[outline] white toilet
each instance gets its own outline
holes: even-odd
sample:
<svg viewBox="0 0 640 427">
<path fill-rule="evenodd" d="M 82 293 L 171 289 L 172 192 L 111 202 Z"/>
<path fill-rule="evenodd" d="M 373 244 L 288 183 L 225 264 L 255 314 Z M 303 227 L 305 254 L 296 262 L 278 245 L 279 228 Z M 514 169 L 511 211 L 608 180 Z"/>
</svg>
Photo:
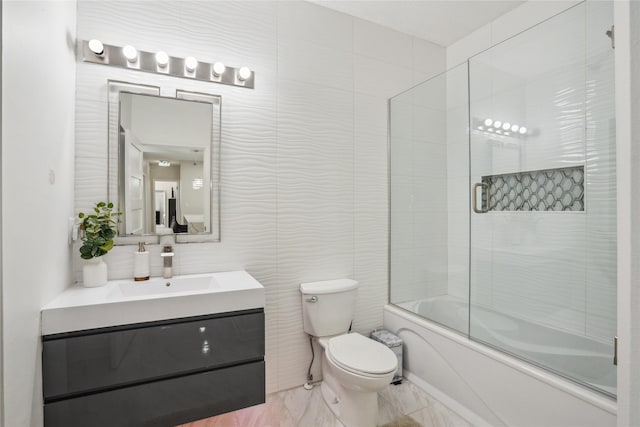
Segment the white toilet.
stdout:
<svg viewBox="0 0 640 427">
<path fill-rule="evenodd" d="M 397 368 L 397 358 L 391 350 L 382 344 L 357 333 L 348 333 L 354 314 L 358 282 L 350 279 L 334 280 L 301 284 L 304 327 L 305 332 L 317 338 L 324 351 L 322 358 L 323 381 L 321 389 L 324 400 L 335 415 L 346 427 L 373 427 L 377 425 L 378 416 L 377 393 L 386 387 L 391 381 Z"/>
</svg>

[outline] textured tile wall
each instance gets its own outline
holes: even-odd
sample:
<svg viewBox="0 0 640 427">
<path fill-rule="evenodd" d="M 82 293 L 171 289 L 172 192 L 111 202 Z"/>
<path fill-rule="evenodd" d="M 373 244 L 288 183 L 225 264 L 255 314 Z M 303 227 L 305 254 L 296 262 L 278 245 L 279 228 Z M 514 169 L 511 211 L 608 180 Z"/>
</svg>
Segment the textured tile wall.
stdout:
<svg viewBox="0 0 640 427">
<path fill-rule="evenodd" d="M 387 226 L 387 99 L 445 67 L 444 48 L 307 2 L 105 2 L 83 1 L 78 4 L 78 39 L 100 38 L 106 43 L 120 45 L 131 43 L 143 51 L 165 50 L 175 56 L 193 55 L 205 61 L 221 60 L 233 66 L 247 65 L 256 71 L 256 90 L 250 90 L 165 77 L 78 62 L 76 106 L 76 210 L 86 209 L 95 201 L 106 198 L 107 159 L 107 78 L 161 86 L 164 95 L 171 96 L 176 88 L 222 94 L 222 148 L 221 243 L 176 245 L 175 274 L 246 269 L 266 287 L 267 377 L 268 392 L 303 384 L 311 355 L 302 324 L 299 283 L 349 276 L 361 282 L 353 329 L 365 332 L 382 323 L 382 308 L 388 297 Z M 133 247 L 116 247 L 107 257 L 110 279 L 131 277 Z M 159 247 L 151 245 L 151 274 L 161 274 Z M 79 279 L 80 264 L 77 258 L 74 272 Z"/>
</svg>

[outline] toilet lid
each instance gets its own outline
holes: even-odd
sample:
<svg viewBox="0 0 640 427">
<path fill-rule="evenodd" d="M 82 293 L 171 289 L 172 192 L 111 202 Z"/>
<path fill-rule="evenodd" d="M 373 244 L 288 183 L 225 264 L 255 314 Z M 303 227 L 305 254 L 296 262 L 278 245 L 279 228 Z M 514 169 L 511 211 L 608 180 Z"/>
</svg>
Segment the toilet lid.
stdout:
<svg viewBox="0 0 640 427">
<path fill-rule="evenodd" d="M 348 370 L 365 373 L 374 374 L 386 374 L 397 370 L 397 357 L 390 349 L 380 343 L 356 333 L 352 333 L 331 338 L 328 343 L 327 350 L 328 354 L 335 363 Z"/>
</svg>

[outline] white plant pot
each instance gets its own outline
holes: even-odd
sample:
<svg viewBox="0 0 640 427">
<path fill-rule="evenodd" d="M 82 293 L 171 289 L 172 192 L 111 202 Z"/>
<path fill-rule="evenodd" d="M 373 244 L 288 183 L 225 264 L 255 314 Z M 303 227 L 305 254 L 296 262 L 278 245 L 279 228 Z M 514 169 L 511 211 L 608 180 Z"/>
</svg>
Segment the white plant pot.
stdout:
<svg viewBox="0 0 640 427">
<path fill-rule="evenodd" d="M 85 261 L 83 268 L 83 285 L 86 287 L 97 287 L 106 285 L 107 281 L 107 266 L 102 257 L 98 257 L 83 261 Z"/>
</svg>

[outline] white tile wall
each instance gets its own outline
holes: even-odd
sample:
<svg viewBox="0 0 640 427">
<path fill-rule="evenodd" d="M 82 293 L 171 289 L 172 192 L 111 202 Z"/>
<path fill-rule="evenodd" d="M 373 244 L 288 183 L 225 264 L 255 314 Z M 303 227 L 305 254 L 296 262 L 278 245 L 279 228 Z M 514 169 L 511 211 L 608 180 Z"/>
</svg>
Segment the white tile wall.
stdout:
<svg viewBox="0 0 640 427">
<path fill-rule="evenodd" d="M 83 1 L 78 4 L 78 38 L 100 38 L 106 43 L 120 45 L 131 43 L 143 51 L 165 50 L 175 56 L 194 55 L 209 63 L 217 59 L 234 66 L 247 65 L 256 71 L 256 90 L 250 90 L 166 77 L 78 62 L 77 67 L 76 210 L 82 210 L 106 196 L 106 80 L 113 79 L 159 85 L 166 96 L 176 88 L 222 94 L 222 242 L 216 243 L 176 245 L 175 274 L 234 269 L 246 269 L 266 286 L 266 351 L 268 392 L 303 384 L 311 354 L 302 328 L 299 283 L 347 276 L 361 281 L 354 329 L 365 332 L 382 324 L 382 306 L 387 300 L 388 287 L 387 236 L 387 98 L 411 86 L 415 76 L 441 71 L 445 61 L 444 48 L 307 2 L 156 2 L 136 1 L 120 3 Z M 131 277 L 133 247 L 116 247 L 107 257 L 110 278 Z M 158 247 L 152 246 L 151 274 L 162 272 Z M 76 262 L 76 278 L 80 264 Z"/>
<path fill-rule="evenodd" d="M 443 48 L 436 44 L 419 39 L 413 38 L 413 45 L 414 69 L 414 86 L 442 72 L 446 69 L 446 56 L 442 55 Z"/>
<path fill-rule="evenodd" d="M 413 38 L 407 35 L 367 21 L 358 19 L 354 21 L 353 29 L 354 53 L 371 58 L 375 59 L 404 68 L 413 69 Z"/>
<path fill-rule="evenodd" d="M 512 10 L 453 44 L 447 47 L 447 68 L 451 68 L 464 62 L 469 58 L 511 37 L 515 36 L 529 28 L 542 22 L 580 2 L 571 0 L 569 1 L 527 1 L 520 6 Z"/>
</svg>

